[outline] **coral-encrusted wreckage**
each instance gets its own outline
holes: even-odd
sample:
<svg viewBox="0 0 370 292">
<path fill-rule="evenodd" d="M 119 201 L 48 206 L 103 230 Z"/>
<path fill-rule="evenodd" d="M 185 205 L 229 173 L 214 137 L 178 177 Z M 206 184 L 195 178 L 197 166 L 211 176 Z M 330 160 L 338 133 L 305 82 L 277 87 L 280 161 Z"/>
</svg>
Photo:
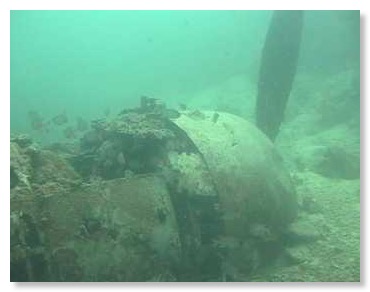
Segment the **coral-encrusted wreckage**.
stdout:
<svg viewBox="0 0 370 292">
<path fill-rule="evenodd" d="M 91 130 L 82 137 L 78 147 L 40 148 L 24 135 L 11 138 L 11 281 L 238 281 L 271 260 L 281 249 L 281 235 L 295 216 L 297 208 L 295 194 L 280 157 L 269 140 L 250 123 L 233 115 L 220 112 L 181 111 L 169 110 L 159 100 L 143 97 L 140 108 L 122 111 L 115 119 L 105 119 L 92 122 Z"/>
</svg>

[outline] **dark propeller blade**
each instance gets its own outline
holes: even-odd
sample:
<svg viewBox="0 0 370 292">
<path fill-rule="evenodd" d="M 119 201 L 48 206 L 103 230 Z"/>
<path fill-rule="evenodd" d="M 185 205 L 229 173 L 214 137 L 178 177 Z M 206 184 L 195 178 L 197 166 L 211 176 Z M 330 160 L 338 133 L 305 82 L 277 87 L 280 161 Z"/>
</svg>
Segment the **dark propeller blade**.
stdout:
<svg viewBox="0 0 370 292">
<path fill-rule="evenodd" d="M 299 53 L 303 20 L 303 11 L 293 11 L 274 11 L 267 34 L 263 49 L 259 75 L 258 90 L 256 109 L 256 124 L 273 142 L 278 133 L 281 122 L 283 121 L 284 113 L 296 71 Z"/>
</svg>

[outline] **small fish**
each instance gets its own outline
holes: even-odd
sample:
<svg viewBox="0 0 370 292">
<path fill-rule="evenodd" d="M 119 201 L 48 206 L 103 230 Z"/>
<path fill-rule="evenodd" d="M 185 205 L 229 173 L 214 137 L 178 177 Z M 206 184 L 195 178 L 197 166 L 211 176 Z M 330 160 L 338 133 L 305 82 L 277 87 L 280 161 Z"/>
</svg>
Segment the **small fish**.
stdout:
<svg viewBox="0 0 370 292">
<path fill-rule="evenodd" d="M 30 119 L 36 119 L 41 118 L 41 116 L 37 111 L 31 110 L 29 112 L 28 110 L 28 115 Z"/>
<path fill-rule="evenodd" d="M 110 115 L 111 111 L 111 109 L 110 108 L 106 108 L 104 111 L 104 116 L 106 117 Z"/>
<path fill-rule="evenodd" d="M 195 120 L 204 120 L 206 117 L 204 113 L 198 110 L 195 110 L 191 112 L 187 115 L 191 118 Z"/>
<path fill-rule="evenodd" d="M 183 103 L 180 103 L 179 106 L 179 110 L 182 111 L 186 111 L 187 109 L 187 105 Z"/>
<path fill-rule="evenodd" d="M 28 114 L 30 120 L 30 124 L 33 130 L 40 131 L 44 131 L 48 130 L 46 128 L 50 123 L 49 122 L 45 122 L 42 116 L 36 111 L 29 111 Z"/>
<path fill-rule="evenodd" d="M 212 117 L 212 122 L 215 123 L 216 123 L 220 115 L 216 112 L 215 112 Z"/>
<path fill-rule="evenodd" d="M 77 136 L 75 130 L 74 131 L 73 127 L 68 127 L 66 128 L 65 128 L 63 132 L 65 137 L 68 139 L 73 139 L 77 138 Z"/>
<path fill-rule="evenodd" d="M 66 124 L 68 122 L 68 118 L 65 111 L 64 112 L 52 118 L 52 122 L 56 125 L 58 125 L 58 126 Z"/>
<path fill-rule="evenodd" d="M 240 240 L 234 237 L 230 236 L 220 236 L 220 237 L 214 240 L 214 245 L 218 247 L 218 248 L 229 249 L 233 249 L 239 247 L 241 243 L 240 244 Z"/>
<path fill-rule="evenodd" d="M 180 117 L 180 113 L 178 111 L 170 109 L 165 110 L 165 114 L 164 112 L 165 116 L 169 119 L 176 119 Z"/>
<path fill-rule="evenodd" d="M 88 129 L 88 122 L 82 118 L 80 117 L 78 117 L 76 123 L 77 123 L 76 128 L 77 131 L 84 132 Z"/>
<path fill-rule="evenodd" d="M 120 152 L 117 157 L 117 161 L 119 165 L 124 166 L 126 164 L 126 160 L 123 153 L 121 152 Z"/>
<path fill-rule="evenodd" d="M 43 130 L 44 126 L 44 123 L 42 121 L 34 120 L 32 121 L 31 122 L 31 126 L 33 129 L 38 131 Z"/>
</svg>

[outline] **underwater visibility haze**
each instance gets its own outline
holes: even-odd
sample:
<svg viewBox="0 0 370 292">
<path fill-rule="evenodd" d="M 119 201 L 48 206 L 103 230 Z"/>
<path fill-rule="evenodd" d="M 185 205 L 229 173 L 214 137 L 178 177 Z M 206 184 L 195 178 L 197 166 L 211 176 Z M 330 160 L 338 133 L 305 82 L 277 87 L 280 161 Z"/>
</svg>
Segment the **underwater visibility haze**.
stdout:
<svg viewBox="0 0 370 292">
<path fill-rule="evenodd" d="M 360 11 L 11 11 L 10 52 L 11 69 L 10 124 L 11 281 L 21 282 L 50 281 L 105 281 L 134 282 L 157 281 L 318 282 L 360 282 Z"/>
</svg>

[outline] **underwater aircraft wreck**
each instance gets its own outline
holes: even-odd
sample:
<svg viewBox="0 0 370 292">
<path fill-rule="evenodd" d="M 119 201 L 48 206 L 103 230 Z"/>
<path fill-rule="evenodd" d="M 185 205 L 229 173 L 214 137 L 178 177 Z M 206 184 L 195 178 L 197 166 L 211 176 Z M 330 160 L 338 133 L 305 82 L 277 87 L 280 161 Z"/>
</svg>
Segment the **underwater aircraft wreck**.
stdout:
<svg viewBox="0 0 370 292">
<path fill-rule="evenodd" d="M 92 122 L 91 130 L 81 138 L 78 149 L 49 150 L 36 147 L 31 140 L 23 136 L 12 137 L 10 146 L 11 210 L 11 281 L 243 281 L 259 267 L 267 264 L 282 251 L 282 239 L 287 227 L 295 218 L 298 204 L 289 174 L 270 139 L 251 123 L 232 114 L 212 111 L 170 110 L 159 100 L 143 96 L 139 108 L 124 110 L 114 118 L 106 118 Z M 257 107 L 259 127 L 273 140 L 277 130 L 266 119 L 264 112 L 270 113 L 271 108 L 263 105 L 265 101 L 271 103 L 271 92 L 261 85 L 261 94 Z M 293 70 L 292 65 L 280 86 L 280 103 L 284 105 Z M 261 72 L 266 72 L 268 55 L 266 48 L 274 45 L 272 41 L 265 49 Z M 261 73 L 263 82 L 270 82 L 271 75 Z M 279 123 L 281 111 L 280 107 L 275 122 Z"/>
<path fill-rule="evenodd" d="M 168 111 L 160 101 L 144 97 L 140 108 L 122 111 L 115 119 L 104 119 L 93 122 L 91 131 L 82 136 L 79 152 L 56 153 L 45 149 L 36 149 L 30 141 L 23 137 L 14 137 L 11 142 L 11 281 L 207 281 L 238 280 L 228 267 L 232 266 L 239 274 L 247 274 L 270 259 L 266 254 L 279 251 L 281 234 L 296 215 L 297 209 L 295 194 L 288 174 L 271 141 L 252 124 L 232 114 L 208 111 Z"/>
</svg>

